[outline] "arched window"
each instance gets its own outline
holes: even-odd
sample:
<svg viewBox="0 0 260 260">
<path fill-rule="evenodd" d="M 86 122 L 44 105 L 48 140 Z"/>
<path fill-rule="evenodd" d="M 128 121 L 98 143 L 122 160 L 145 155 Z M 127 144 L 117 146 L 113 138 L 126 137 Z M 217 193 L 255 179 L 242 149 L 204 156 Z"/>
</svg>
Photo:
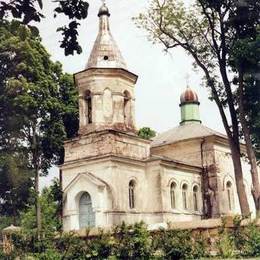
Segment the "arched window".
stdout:
<svg viewBox="0 0 260 260">
<path fill-rule="evenodd" d="M 199 189 L 197 185 L 193 187 L 193 203 L 194 211 L 198 211 L 198 193 Z"/>
<path fill-rule="evenodd" d="M 133 180 L 132 179 L 129 183 L 129 208 L 131 209 L 135 208 L 135 181 Z"/>
<path fill-rule="evenodd" d="M 188 200 L 187 196 L 188 198 L 187 191 L 188 193 L 188 188 L 187 184 L 183 184 L 182 187 L 182 193 L 183 205 L 183 209 L 187 210 L 188 208 L 188 203 L 187 198 Z"/>
<path fill-rule="evenodd" d="M 84 96 L 86 104 L 86 106 L 85 104 L 86 110 L 85 114 L 86 116 L 86 120 L 88 124 L 91 124 L 92 122 L 92 98 L 90 90 L 87 90 L 85 93 L 85 98 Z"/>
<path fill-rule="evenodd" d="M 171 208 L 174 209 L 176 208 L 176 191 L 175 193 L 176 189 L 176 183 L 174 182 L 172 182 L 170 186 L 170 192 L 171 204 Z"/>
<path fill-rule="evenodd" d="M 95 215 L 93 211 L 92 204 L 91 196 L 86 192 L 84 192 L 81 196 L 79 202 L 79 227 L 81 228 L 90 227 L 94 227 L 95 225 Z"/>
<path fill-rule="evenodd" d="M 131 102 L 130 104 L 131 97 L 129 92 L 125 90 L 123 94 L 124 96 L 124 120 L 126 124 L 129 124 L 130 123 L 131 109 Z"/>
<path fill-rule="evenodd" d="M 232 184 L 229 180 L 226 184 L 227 195 L 228 199 L 228 206 L 229 210 L 232 210 L 233 208 L 233 189 Z"/>
</svg>

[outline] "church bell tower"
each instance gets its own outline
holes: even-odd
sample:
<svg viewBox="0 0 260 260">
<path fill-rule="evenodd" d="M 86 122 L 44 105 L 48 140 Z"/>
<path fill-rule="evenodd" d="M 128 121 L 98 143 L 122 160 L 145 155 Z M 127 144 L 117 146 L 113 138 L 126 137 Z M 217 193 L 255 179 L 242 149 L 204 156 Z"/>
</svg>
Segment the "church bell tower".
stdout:
<svg viewBox="0 0 260 260">
<path fill-rule="evenodd" d="M 109 130 L 121 131 L 129 133 L 135 133 L 135 122 L 134 87 L 137 80 L 137 76 L 127 70 L 126 64 L 118 47 L 111 33 L 110 29 L 109 20 L 110 14 L 107 7 L 104 3 L 99 10 L 98 14 L 99 20 L 99 31 L 89 58 L 84 71 L 75 74 L 75 80 L 79 93 L 79 111 L 80 119 L 79 134 L 84 135 L 92 132 L 104 130 Z"/>
<path fill-rule="evenodd" d="M 138 77 L 127 70 L 126 64 L 110 32 L 109 22 L 110 12 L 104 3 L 98 11 L 99 23 L 99 31 L 88 61 L 84 70 L 74 75 L 75 81 L 79 94 L 79 119 L 80 123 L 78 136 L 65 142 L 64 146 L 65 150 L 64 164 L 60 166 L 62 173 L 63 203 L 63 230 L 75 230 L 88 227 L 110 226 L 120 223 L 125 219 L 125 212 L 129 209 L 127 197 L 129 183 L 144 173 L 143 162 L 150 157 L 150 141 L 140 138 L 136 132 L 134 107 L 134 88 Z"/>
</svg>

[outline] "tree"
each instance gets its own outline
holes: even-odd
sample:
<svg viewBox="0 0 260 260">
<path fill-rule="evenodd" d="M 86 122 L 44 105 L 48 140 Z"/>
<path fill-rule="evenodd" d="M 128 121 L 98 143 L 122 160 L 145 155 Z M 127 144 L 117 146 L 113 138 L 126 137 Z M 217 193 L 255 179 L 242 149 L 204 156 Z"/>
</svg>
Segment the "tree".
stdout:
<svg viewBox="0 0 260 260">
<path fill-rule="evenodd" d="M 237 96 L 239 116 L 243 134 L 246 144 L 247 153 L 251 168 L 252 181 L 253 185 L 252 193 L 256 207 L 257 213 L 260 217 L 260 185 L 259 176 L 257 168 L 257 159 L 254 150 L 249 121 L 249 115 L 254 119 L 254 112 L 249 114 L 246 107 L 246 103 L 252 102 L 252 97 L 249 92 L 253 92 L 258 98 L 258 102 L 260 97 L 259 92 L 259 80 L 255 77 L 260 68 L 260 35 L 258 26 L 260 23 L 260 1 L 245 0 L 242 4 L 238 2 L 234 5 L 233 12 L 230 13 L 230 26 L 234 31 L 234 40 L 232 43 L 230 50 L 229 61 L 230 65 L 235 73 L 235 82 L 238 87 L 238 92 Z M 251 108 L 257 111 L 257 106 L 256 108 Z"/>
<path fill-rule="evenodd" d="M 59 213 L 60 207 L 61 192 L 58 180 L 55 179 L 50 187 L 45 187 L 40 195 L 39 200 L 41 206 L 42 212 L 42 229 L 45 235 L 55 236 L 54 232 L 61 230 L 61 221 Z M 37 229 L 36 214 L 35 207 L 31 206 L 26 209 L 22 214 L 21 221 L 22 227 L 31 235 L 33 230 L 36 234 Z"/>
<path fill-rule="evenodd" d="M 148 127 L 144 127 L 140 129 L 139 128 L 138 135 L 138 136 L 144 139 L 147 139 L 148 140 L 156 136 L 156 132 L 150 128 Z"/>
<path fill-rule="evenodd" d="M 245 95 L 246 96 L 245 103 L 245 108 L 248 120 L 248 124 L 250 128 L 251 137 L 258 162 L 260 159 L 260 101 L 259 103 L 260 95 L 260 83 L 259 78 L 249 75 L 246 79 Z"/>
<path fill-rule="evenodd" d="M 2 154 L 0 157 L 0 215 L 2 216 L 11 217 L 13 225 L 17 225 L 19 221 L 20 211 L 24 210 L 28 206 L 30 199 L 32 183 L 31 176 L 32 178 L 32 172 L 27 166 L 27 161 L 22 154 L 16 155 Z"/>
<path fill-rule="evenodd" d="M 197 0 L 195 5 L 186 8 L 181 2 L 169 0 L 152 0 L 147 13 L 141 14 L 136 20 L 139 26 L 145 29 L 149 34 L 149 39 L 156 43 L 162 43 L 167 50 L 178 47 L 182 48 L 193 58 L 195 67 L 200 68 L 204 74 L 206 85 L 210 90 L 211 94 L 210 98 L 214 100 L 219 110 L 229 141 L 234 169 L 237 188 L 242 215 L 248 215 L 250 212 L 243 181 L 242 165 L 240 156 L 241 152 L 239 137 L 239 120 L 236 109 L 236 101 L 232 89 L 234 86 L 229 78 L 229 71 L 230 67 L 228 66 L 229 50 L 234 41 L 234 32 L 229 25 L 230 12 L 233 10 L 236 1 L 220 0 L 221 1 Z"/>
<path fill-rule="evenodd" d="M 57 31 L 62 33 L 63 37 L 60 47 L 64 49 L 65 55 L 71 55 L 75 52 L 79 54 L 82 52 L 81 47 L 78 42 L 78 31 L 79 21 L 86 18 L 88 14 L 89 3 L 83 0 L 58 0 L 56 1 L 52 1 L 58 3 L 54 11 L 54 18 L 62 14 L 66 16 L 70 20 L 69 24 L 58 28 Z M 47 5 L 47 1 L 37 0 L 6 0 L 4 1 L 0 1 L 0 20 L 9 17 L 10 15 L 24 24 L 27 25 L 31 24 L 33 22 L 39 22 L 45 17 L 41 12 L 43 8 L 43 4 Z M 30 26 L 34 31 L 38 31 L 36 26 Z"/>
<path fill-rule="evenodd" d="M 65 96 L 58 90 L 62 89 L 64 93 L 66 88 L 72 83 L 68 79 L 68 75 L 63 75 L 61 64 L 52 62 L 48 53 L 41 44 L 39 36 L 32 30 L 28 27 L 16 21 L 11 22 L 1 21 L 0 26 L 0 64 L 2 77 L 0 83 L 0 100 L 4 100 L 7 107 L 0 105 L 0 122 L 6 122 L 2 125 L 4 137 L 8 137 L 6 143 L 10 143 L 10 139 L 15 145 L 15 149 L 23 152 L 28 160 L 28 167 L 32 169 L 34 173 L 35 204 L 36 210 L 38 236 L 40 236 L 41 226 L 41 220 L 39 194 L 39 175 L 46 175 L 51 165 L 60 162 L 63 157 L 63 142 L 66 138 L 66 134 L 63 120 L 66 115 L 72 114 L 72 111 L 67 111 L 62 99 Z M 11 149 L 9 144 L 6 149 Z M 14 127 L 9 127 L 14 123 Z M 70 102 L 69 98 L 66 102 Z"/>
<path fill-rule="evenodd" d="M 67 73 L 63 74 L 62 75 L 62 71 L 61 70 L 60 75 L 61 75 L 59 79 L 59 93 L 60 97 L 59 97 L 62 103 L 64 108 L 63 113 L 63 117 L 62 115 L 64 125 L 66 132 L 66 137 L 69 139 L 74 137 L 77 135 L 79 126 L 79 118 L 78 97 L 78 92 L 76 88 L 75 88 L 73 76 Z"/>
</svg>

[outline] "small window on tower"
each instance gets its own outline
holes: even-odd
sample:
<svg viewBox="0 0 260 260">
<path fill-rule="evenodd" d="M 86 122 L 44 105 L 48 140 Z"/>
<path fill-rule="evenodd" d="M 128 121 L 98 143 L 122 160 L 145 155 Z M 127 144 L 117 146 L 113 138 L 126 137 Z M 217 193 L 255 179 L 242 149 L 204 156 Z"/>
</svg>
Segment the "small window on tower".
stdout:
<svg viewBox="0 0 260 260">
<path fill-rule="evenodd" d="M 90 124 L 92 123 L 92 98 L 91 93 L 88 89 L 85 93 L 86 110 L 85 115 L 86 115 L 87 123 Z"/>
<path fill-rule="evenodd" d="M 108 56 L 104 56 L 104 60 L 108 60 L 110 58 Z"/>
<path fill-rule="evenodd" d="M 129 183 L 129 207 L 131 209 L 135 208 L 135 188 L 136 184 L 135 186 L 135 181 L 133 180 L 132 179 Z"/>
</svg>

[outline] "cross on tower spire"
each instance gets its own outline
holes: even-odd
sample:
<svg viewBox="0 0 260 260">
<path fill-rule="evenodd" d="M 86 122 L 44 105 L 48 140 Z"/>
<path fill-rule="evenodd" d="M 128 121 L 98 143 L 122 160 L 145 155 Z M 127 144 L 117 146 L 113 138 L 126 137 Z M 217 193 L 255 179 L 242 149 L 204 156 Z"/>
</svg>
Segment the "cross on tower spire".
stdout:
<svg viewBox="0 0 260 260">
<path fill-rule="evenodd" d="M 188 72 L 185 77 L 186 81 L 186 88 L 189 88 L 190 79 L 190 75 Z"/>
</svg>

